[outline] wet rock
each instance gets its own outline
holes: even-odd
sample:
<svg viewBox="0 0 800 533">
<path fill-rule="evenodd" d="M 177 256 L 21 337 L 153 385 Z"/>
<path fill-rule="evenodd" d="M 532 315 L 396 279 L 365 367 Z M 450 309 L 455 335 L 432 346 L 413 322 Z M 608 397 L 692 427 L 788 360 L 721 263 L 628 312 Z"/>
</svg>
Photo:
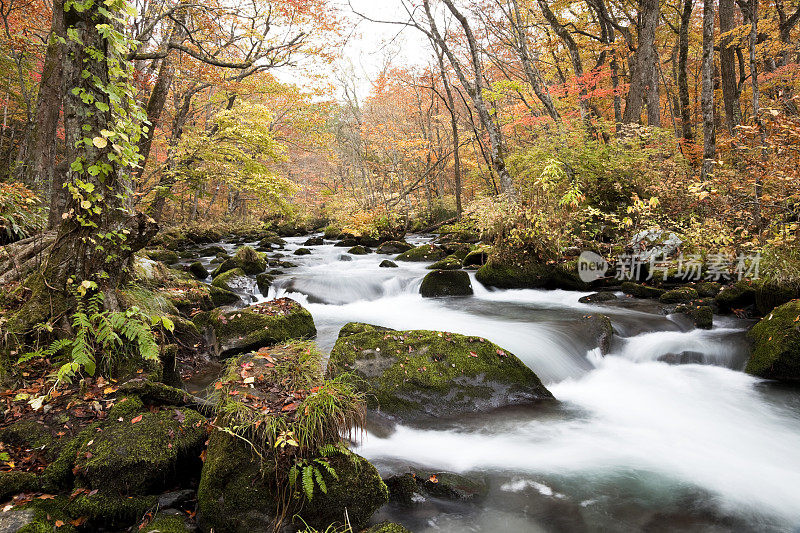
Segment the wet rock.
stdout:
<svg viewBox="0 0 800 533">
<path fill-rule="evenodd" d="M 160 509 L 166 509 L 180 507 L 195 499 L 196 491 L 189 489 L 184 489 L 165 493 L 158 496 L 158 504 Z"/>
<path fill-rule="evenodd" d="M 219 309 L 197 315 L 194 322 L 212 334 L 212 343 L 218 356 L 224 357 L 293 339 L 311 338 L 317 333 L 310 313 L 295 301 L 285 298 L 247 307 L 243 309 L 223 313 Z"/>
<path fill-rule="evenodd" d="M 693 302 L 678 305 L 675 310 L 676 313 L 683 314 L 691 318 L 696 328 L 701 329 L 711 329 L 713 325 L 713 310 L 711 306 Z"/>
<path fill-rule="evenodd" d="M 761 280 L 754 283 L 755 293 L 755 305 L 758 312 L 761 316 L 765 316 L 776 307 L 784 304 L 796 298 L 800 297 L 800 291 L 797 286 L 791 283 L 784 283 L 772 281 Z"/>
<path fill-rule="evenodd" d="M 394 330 L 384 327 L 363 323 L 351 322 L 344 325 L 340 330 L 337 338 L 340 338 L 361 333 L 370 332 L 389 332 Z"/>
<path fill-rule="evenodd" d="M 457 270 L 461 269 L 461 262 L 456 256 L 450 255 L 439 261 L 427 267 L 428 269 L 433 270 Z"/>
<path fill-rule="evenodd" d="M 756 292 L 753 283 L 743 280 L 732 285 L 724 287 L 717 295 L 714 300 L 718 308 L 721 313 L 728 313 L 737 310 L 745 310 L 755 305 L 755 300 Z"/>
<path fill-rule="evenodd" d="M 384 268 L 398 268 L 398 265 L 392 261 L 388 260 L 383 260 L 379 265 L 379 267 Z"/>
<path fill-rule="evenodd" d="M 149 259 L 167 264 L 172 264 L 177 263 L 180 259 L 177 253 L 171 250 L 156 248 L 158 249 L 154 249 L 146 250 L 145 253 Z"/>
<path fill-rule="evenodd" d="M 365 255 L 369 253 L 369 252 L 365 247 L 361 245 L 357 245 L 357 246 L 352 247 L 346 252 L 352 255 Z"/>
<path fill-rule="evenodd" d="M 401 261 L 419 262 L 428 261 L 437 261 L 444 258 L 447 254 L 440 248 L 434 245 L 427 244 L 406 251 L 396 257 L 396 260 Z"/>
<path fill-rule="evenodd" d="M 287 242 L 276 233 L 269 233 L 262 238 L 258 243 L 259 246 L 263 248 L 283 247 Z"/>
<path fill-rule="evenodd" d="M 364 532 L 366 533 L 411 533 L 411 531 L 399 524 L 391 522 L 385 521 L 378 524 L 372 526 Z"/>
<path fill-rule="evenodd" d="M 230 292 L 239 293 L 244 293 L 253 287 L 253 280 L 245 274 L 243 270 L 239 268 L 234 268 L 236 269 L 229 270 L 215 277 L 210 285 Z"/>
<path fill-rule="evenodd" d="M 217 245 L 206 247 L 200 250 L 200 254 L 205 257 L 214 256 L 221 253 L 226 255 L 226 249 L 221 246 Z"/>
<path fill-rule="evenodd" d="M 722 285 L 718 282 L 706 281 L 694 283 L 692 286 L 697 292 L 700 297 L 705 298 L 712 298 L 716 296 L 722 289 Z"/>
<path fill-rule="evenodd" d="M 513 263 L 502 263 L 492 261 L 479 268 L 476 273 L 476 280 L 487 286 L 510 289 L 521 288 L 539 288 L 576 290 L 585 289 L 585 284 L 578 278 L 577 273 L 558 266 L 534 263 L 519 264 Z"/>
<path fill-rule="evenodd" d="M 515 356 L 485 339 L 449 333 L 418 331 L 368 331 L 339 338 L 331 353 L 328 372 L 333 376 L 352 371 L 359 378 L 353 383 L 367 394 L 369 407 L 379 413 L 408 422 L 486 411 L 503 406 L 534 403 L 543 400 L 552 400 L 553 396 L 542 384 L 536 375 Z"/>
<path fill-rule="evenodd" d="M 621 284 L 621 289 L 624 293 L 637 298 L 648 299 L 658 299 L 665 291 L 661 289 L 629 281 Z"/>
<path fill-rule="evenodd" d="M 312 237 L 308 239 L 303 243 L 303 246 L 319 246 L 324 244 L 324 239 L 321 237 Z"/>
<path fill-rule="evenodd" d="M 608 316 L 597 313 L 582 317 L 582 325 L 592 338 L 596 339 L 597 345 L 600 349 L 601 353 L 605 355 L 609 353 L 614 331 L 611 321 Z"/>
<path fill-rule="evenodd" d="M 673 353 L 665 354 L 659 357 L 658 356 L 658 361 L 664 362 L 672 365 L 695 364 L 703 364 L 705 361 L 704 356 L 701 352 L 689 351 L 685 351 L 678 353 Z"/>
<path fill-rule="evenodd" d="M 270 288 L 275 278 L 272 274 L 263 273 L 256 276 L 256 284 L 259 290 L 263 296 L 267 296 Z"/>
<path fill-rule="evenodd" d="M 376 253 L 380 254 L 384 254 L 393 255 L 400 254 L 409 250 L 413 248 L 413 245 L 403 241 L 388 241 L 379 245 L 376 250 Z"/>
<path fill-rule="evenodd" d="M 351 256 L 342 254 L 338 258 L 339 261 L 348 262 L 354 261 L 353 260 L 353 258 Z"/>
<path fill-rule="evenodd" d="M 401 504 L 409 507 L 413 502 L 413 495 L 418 492 L 417 481 L 414 475 L 410 473 L 389 476 L 383 480 L 388 489 L 389 497 L 389 501 Z"/>
<path fill-rule="evenodd" d="M 696 289 L 689 287 L 682 287 L 675 289 L 669 290 L 661 294 L 659 297 L 660 302 L 669 304 L 676 303 L 688 303 L 700 297 Z"/>
<path fill-rule="evenodd" d="M 753 341 L 753 349 L 745 369 L 747 373 L 764 378 L 796 383 L 800 382 L 800 301 L 796 300 L 777 307 L 753 327 L 748 334 L 749 338 Z"/>
<path fill-rule="evenodd" d="M 658 229 L 651 229 L 642 231 L 633 236 L 631 240 L 628 244 L 628 248 L 634 251 L 635 256 L 643 263 L 647 263 L 653 258 L 671 257 L 675 255 L 683 242 L 681 238 L 674 233 Z"/>
<path fill-rule="evenodd" d="M 579 302 L 589 304 L 595 303 L 599 303 L 611 301 L 618 300 L 618 297 L 612 292 L 606 291 L 602 291 L 579 298 Z"/>
<path fill-rule="evenodd" d="M 212 274 L 214 278 L 230 270 L 238 268 L 242 269 L 246 274 L 253 275 L 266 271 L 267 262 L 263 254 L 260 253 L 248 246 L 243 246 L 237 250 L 236 254 L 231 258 L 223 261 Z"/>
<path fill-rule="evenodd" d="M 354 237 L 346 237 L 333 245 L 336 247 L 346 247 L 351 248 L 349 247 L 357 246 L 360 242 Z"/>
<path fill-rule="evenodd" d="M 420 492 L 434 497 L 471 502 L 482 500 L 487 494 L 489 489 L 486 481 L 477 477 L 469 477 L 449 472 L 442 472 L 422 470 L 413 470 L 413 476 Z"/>
<path fill-rule="evenodd" d="M 161 511 L 155 515 L 151 521 L 143 528 L 139 530 L 148 533 L 194 533 L 197 529 L 194 525 L 189 523 L 185 514 L 177 511 L 173 512 L 165 511 Z M 163 506 L 159 505 L 160 509 L 165 509 Z"/>
<path fill-rule="evenodd" d="M 464 267 L 473 266 L 481 266 L 485 265 L 488 261 L 489 257 L 489 248 L 480 248 L 469 252 L 463 259 L 462 263 Z"/>
<path fill-rule="evenodd" d="M 301 247 L 294 251 L 294 255 L 301 256 L 308 255 L 312 254 L 311 250 L 307 248 L 303 247 Z"/>
<path fill-rule="evenodd" d="M 200 261 L 195 261 L 189 265 L 188 269 L 190 273 L 198 279 L 202 280 L 206 279 L 209 275 L 209 271 L 205 267 Z"/>
<path fill-rule="evenodd" d="M 210 288 L 210 297 L 215 307 L 221 307 L 238 303 L 241 299 L 236 293 L 212 285 Z"/>
<path fill-rule="evenodd" d="M 458 242 L 452 243 L 442 243 L 438 245 L 448 254 L 455 257 L 462 261 L 469 253 L 475 249 L 475 246 L 471 244 Z"/>
<path fill-rule="evenodd" d="M 435 270 L 425 276 L 420 287 L 420 294 L 424 297 L 465 296 L 473 294 L 471 283 L 469 276 L 466 272 L 459 270 Z"/>
</svg>

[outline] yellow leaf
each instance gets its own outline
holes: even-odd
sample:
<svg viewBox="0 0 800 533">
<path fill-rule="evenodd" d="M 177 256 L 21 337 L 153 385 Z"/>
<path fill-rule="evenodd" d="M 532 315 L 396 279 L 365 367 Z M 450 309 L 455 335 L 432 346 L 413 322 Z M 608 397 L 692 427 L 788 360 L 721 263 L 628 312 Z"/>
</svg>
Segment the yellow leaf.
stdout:
<svg viewBox="0 0 800 533">
<path fill-rule="evenodd" d="M 94 137 L 92 141 L 94 146 L 98 148 L 98 149 L 102 149 L 104 148 L 108 145 L 108 141 L 104 138 L 100 136 L 96 136 L 98 137 Z"/>
</svg>

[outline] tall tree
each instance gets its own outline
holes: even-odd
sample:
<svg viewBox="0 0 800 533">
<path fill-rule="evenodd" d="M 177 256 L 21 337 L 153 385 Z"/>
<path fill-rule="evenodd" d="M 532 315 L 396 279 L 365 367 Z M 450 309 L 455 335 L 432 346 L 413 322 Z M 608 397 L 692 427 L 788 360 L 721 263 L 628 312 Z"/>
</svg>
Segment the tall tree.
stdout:
<svg viewBox="0 0 800 533">
<path fill-rule="evenodd" d="M 630 76 L 630 86 L 622 122 L 629 123 L 640 121 L 642 109 L 646 103 L 647 109 L 647 120 L 649 125 L 660 127 L 659 76 L 659 61 L 655 41 L 655 37 L 660 15 L 659 0 L 639 0 L 637 46 L 632 61 Z"/>
<path fill-rule="evenodd" d="M 714 87 L 713 83 L 714 65 L 714 24 L 715 20 L 714 0 L 704 0 L 702 55 L 702 64 L 701 68 L 702 80 L 701 107 L 702 111 L 704 140 L 703 159 L 701 174 L 701 180 L 705 181 L 713 176 L 714 166 L 716 155 L 716 138 L 714 110 Z"/>
<path fill-rule="evenodd" d="M 694 137 L 692 123 L 691 109 L 688 76 L 689 32 L 693 6 L 693 0 L 683 0 L 679 29 L 678 60 L 677 72 L 678 99 L 679 111 L 681 122 L 681 130 L 683 139 L 688 142 L 692 141 Z"/>
<path fill-rule="evenodd" d="M 741 121 L 741 111 L 739 99 L 739 90 L 737 81 L 736 62 L 736 53 L 730 33 L 735 28 L 734 19 L 734 12 L 735 0 L 719 0 L 719 30 L 721 35 L 719 49 L 720 72 L 727 127 L 732 135 Z"/>
</svg>

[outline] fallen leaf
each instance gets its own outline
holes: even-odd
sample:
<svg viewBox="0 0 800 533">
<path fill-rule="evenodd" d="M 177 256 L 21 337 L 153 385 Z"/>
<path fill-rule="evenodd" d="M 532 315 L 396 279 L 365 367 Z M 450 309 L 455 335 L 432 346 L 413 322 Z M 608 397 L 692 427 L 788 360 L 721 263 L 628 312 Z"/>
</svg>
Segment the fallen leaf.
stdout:
<svg viewBox="0 0 800 533">
<path fill-rule="evenodd" d="M 141 421 L 143 417 L 143 415 L 138 415 L 131 420 L 131 424 L 133 424 L 137 423 Z"/>
</svg>

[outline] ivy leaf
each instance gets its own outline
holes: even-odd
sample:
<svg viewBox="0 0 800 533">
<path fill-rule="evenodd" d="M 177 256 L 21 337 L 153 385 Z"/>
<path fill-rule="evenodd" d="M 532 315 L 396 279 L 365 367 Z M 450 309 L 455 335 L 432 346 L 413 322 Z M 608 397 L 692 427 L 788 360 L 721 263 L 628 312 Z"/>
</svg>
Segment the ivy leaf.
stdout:
<svg viewBox="0 0 800 533">
<path fill-rule="evenodd" d="M 92 139 L 93 144 L 96 148 L 101 149 L 105 148 L 108 144 L 108 142 L 105 138 L 100 136 L 97 136 Z"/>
</svg>

